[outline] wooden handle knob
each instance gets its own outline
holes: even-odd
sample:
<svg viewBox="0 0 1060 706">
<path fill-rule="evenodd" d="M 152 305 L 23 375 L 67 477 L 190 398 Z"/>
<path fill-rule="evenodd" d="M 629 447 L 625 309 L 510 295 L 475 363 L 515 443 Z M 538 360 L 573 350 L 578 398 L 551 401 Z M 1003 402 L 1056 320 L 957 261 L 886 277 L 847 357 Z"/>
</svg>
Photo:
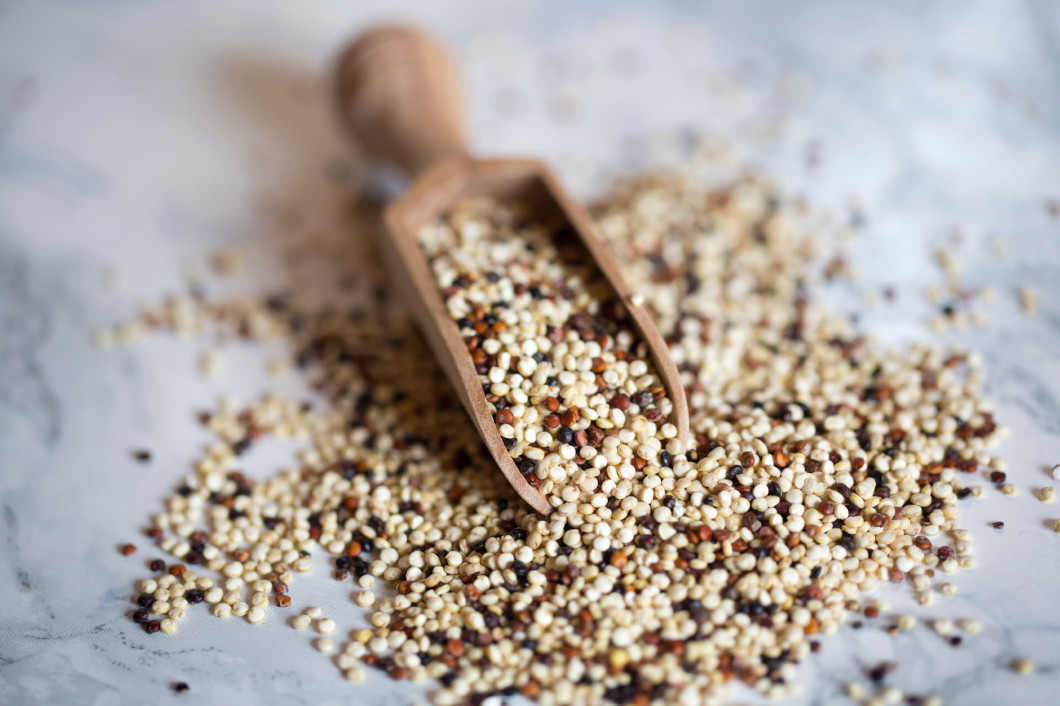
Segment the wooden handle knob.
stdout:
<svg viewBox="0 0 1060 706">
<path fill-rule="evenodd" d="M 373 30 L 361 36 L 342 53 L 335 72 L 335 88 L 340 118 L 365 153 L 372 158 L 399 166 L 411 176 L 415 176 L 434 163 L 447 158 L 468 156 L 462 130 L 461 91 L 454 66 L 444 49 L 424 34 L 410 28 L 389 27 Z"/>
</svg>

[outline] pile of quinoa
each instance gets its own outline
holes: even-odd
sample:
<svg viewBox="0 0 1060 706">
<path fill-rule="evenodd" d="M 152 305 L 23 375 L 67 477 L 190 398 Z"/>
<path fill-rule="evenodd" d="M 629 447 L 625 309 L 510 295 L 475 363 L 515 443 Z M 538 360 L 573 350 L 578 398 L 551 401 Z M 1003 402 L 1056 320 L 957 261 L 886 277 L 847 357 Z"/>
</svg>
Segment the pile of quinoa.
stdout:
<svg viewBox="0 0 1060 706">
<path fill-rule="evenodd" d="M 746 177 L 723 187 L 712 187 L 690 170 L 648 175 L 621 185 L 596 217 L 602 236 L 657 320 L 688 391 L 692 427 L 687 450 L 676 440 L 667 399 L 621 313 L 576 262 L 552 257 L 552 225 L 522 218 L 518 205 L 477 202 L 461 207 L 421 235 L 444 295 L 471 348 L 502 434 L 524 472 L 535 474 L 556 510 L 546 519 L 522 504 L 493 465 L 458 401 L 403 313 L 384 297 L 350 311 L 297 311 L 283 297 L 213 301 L 199 297 L 175 297 L 122 327 L 115 338 L 134 341 L 148 328 L 290 341 L 294 367 L 310 378 L 327 404 L 270 396 L 244 408 L 228 402 L 201 419 L 217 437 L 147 531 L 173 559 L 154 563 L 133 617 L 149 632 L 173 632 L 200 601 L 216 617 L 243 616 L 252 623 L 291 616 L 293 626 L 332 633 L 336 622 L 313 609 L 298 617 L 297 576 L 325 563 L 336 580 L 357 583 L 356 605 L 372 609 L 369 624 L 339 648 L 338 665 L 355 682 L 373 667 L 396 679 L 435 680 L 430 696 L 436 704 L 478 703 L 488 695 L 520 693 L 541 703 L 717 703 L 735 679 L 773 697 L 794 693 L 793 671 L 854 609 L 882 619 L 883 602 L 863 607 L 864 594 L 883 582 L 908 583 L 922 603 L 930 603 L 932 576 L 974 566 L 970 533 L 959 524 L 960 504 L 984 491 L 964 485 L 988 465 L 1002 484 L 1004 463 L 989 452 L 1005 435 L 981 396 L 977 355 L 920 346 L 886 352 L 813 300 L 829 254 L 822 221 L 761 179 Z M 260 482 L 240 472 L 240 455 L 267 435 L 309 443 L 292 468 Z M 336 649 L 330 638 L 320 638 L 321 651 Z"/>
</svg>

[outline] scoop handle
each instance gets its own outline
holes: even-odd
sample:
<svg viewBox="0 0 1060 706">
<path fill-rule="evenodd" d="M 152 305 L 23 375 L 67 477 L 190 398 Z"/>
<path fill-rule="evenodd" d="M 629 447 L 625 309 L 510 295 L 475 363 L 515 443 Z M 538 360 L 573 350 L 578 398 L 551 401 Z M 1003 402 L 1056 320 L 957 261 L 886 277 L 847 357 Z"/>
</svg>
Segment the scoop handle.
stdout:
<svg viewBox="0 0 1060 706">
<path fill-rule="evenodd" d="M 365 154 L 374 159 L 395 165 L 414 177 L 435 163 L 450 158 L 468 158 L 468 152 L 462 129 L 463 115 L 460 84 L 452 61 L 444 49 L 425 34 L 407 27 L 396 26 L 371 30 L 357 38 L 340 56 L 334 75 L 334 88 L 340 120 Z"/>
</svg>

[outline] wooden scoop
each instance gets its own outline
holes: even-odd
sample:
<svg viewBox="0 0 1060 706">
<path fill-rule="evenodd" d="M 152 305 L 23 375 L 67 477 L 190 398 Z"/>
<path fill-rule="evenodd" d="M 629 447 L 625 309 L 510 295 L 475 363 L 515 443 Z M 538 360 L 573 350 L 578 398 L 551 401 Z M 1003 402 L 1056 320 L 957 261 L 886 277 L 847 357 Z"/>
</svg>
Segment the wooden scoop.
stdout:
<svg viewBox="0 0 1060 706">
<path fill-rule="evenodd" d="M 590 217 L 564 190 L 549 168 L 537 160 L 483 160 L 470 157 L 463 137 L 460 92 L 455 70 L 445 51 L 424 34 L 408 28 L 390 27 L 371 31 L 357 39 L 340 57 L 334 78 L 340 118 L 367 157 L 402 168 L 414 180 L 404 195 L 385 208 L 382 247 L 394 285 L 405 299 L 435 355 L 499 467 L 518 494 L 536 510 L 547 515 L 552 509 L 548 499 L 526 481 L 505 449 L 465 342 L 446 308 L 437 283 L 418 244 L 417 230 L 468 197 L 487 196 L 528 202 L 544 216 L 565 218 L 628 312 L 634 327 L 648 347 L 653 364 L 673 402 L 673 417 L 683 443 L 688 441 L 688 407 L 678 371 L 647 310 L 631 299 L 632 293 L 607 250 L 600 244 Z"/>
</svg>

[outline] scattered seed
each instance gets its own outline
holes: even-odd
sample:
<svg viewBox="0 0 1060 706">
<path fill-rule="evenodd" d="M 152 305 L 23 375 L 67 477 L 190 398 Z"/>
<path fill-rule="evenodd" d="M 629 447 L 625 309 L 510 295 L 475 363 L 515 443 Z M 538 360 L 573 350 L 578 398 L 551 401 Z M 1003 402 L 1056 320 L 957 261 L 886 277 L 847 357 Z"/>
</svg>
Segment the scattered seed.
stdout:
<svg viewBox="0 0 1060 706">
<path fill-rule="evenodd" d="M 873 682 L 879 684 L 885 677 L 893 672 L 897 669 L 897 664 L 893 662 L 881 662 L 869 670 L 868 675 Z"/>
<path fill-rule="evenodd" d="M 216 379 L 220 374 L 222 367 L 222 359 L 220 351 L 215 350 L 211 350 L 203 353 L 200 358 L 199 363 L 199 368 L 202 375 L 207 378 L 212 379 Z"/>
<path fill-rule="evenodd" d="M 1013 661 L 1012 666 L 1013 670 L 1017 672 L 1019 675 L 1024 676 L 1029 674 L 1035 670 L 1035 663 L 1030 658 L 1020 658 Z"/>
<path fill-rule="evenodd" d="M 897 686 L 887 686 L 880 691 L 878 697 L 882 703 L 888 706 L 898 704 L 902 701 L 904 694 Z"/>
<path fill-rule="evenodd" d="M 1031 317 L 1037 316 L 1038 312 L 1038 300 L 1037 291 L 1033 288 L 1025 287 L 1020 289 L 1019 294 L 1020 305 L 1025 314 Z"/>
<path fill-rule="evenodd" d="M 947 636 L 951 634 L 953 629 L 953 623 L 950 619 L 944 618 L 940 618 L 933 621 L 932 627 L 935 632 L 941 636 Z"/>
</svg>

